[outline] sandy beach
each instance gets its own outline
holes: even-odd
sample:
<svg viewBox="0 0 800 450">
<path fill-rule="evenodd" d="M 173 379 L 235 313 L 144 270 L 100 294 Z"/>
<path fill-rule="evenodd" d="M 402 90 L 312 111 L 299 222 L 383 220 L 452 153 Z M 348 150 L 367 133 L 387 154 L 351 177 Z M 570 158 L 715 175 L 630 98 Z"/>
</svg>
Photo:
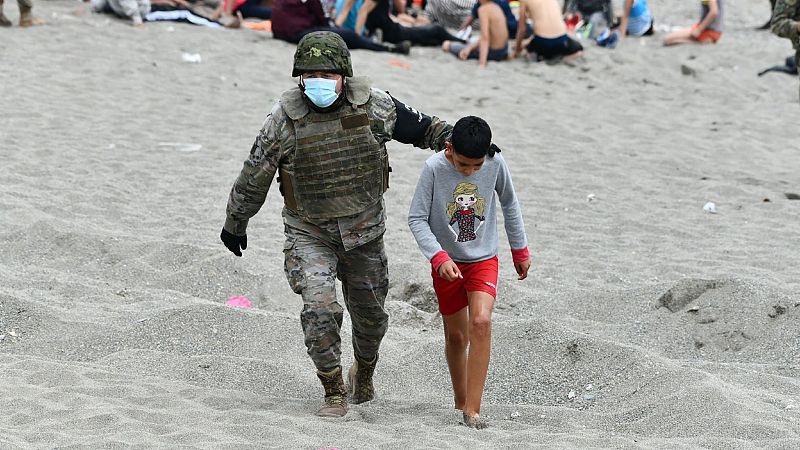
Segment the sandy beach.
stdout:
<svg viewBox="0 0 800 450">
<path fill-rule="evenodd" d="M 298 315 L 303 304 L 283 277 L 282 201 L 275 187 L 248 229 L 249 246 L 242 258 L 233 257 L 219 241 L 228 193 L 273 102 L 297 81 L 290 77 L 294 47 L 258 30 L 214 30 L 174 23 L 149 23 L 141 30 L 109 16 L 91 14 L 88 4 L 70 0 L 36 1 L 34 11 L 48 26 L 0 29 L 0 448 L 338 448 L 523 448 L 800 449 L 800 201 L 786 194 L 800 194 L 798 79 L 782 74 L 755 75 L 793 53 L 789 41 L 755 29 L 769 18 L 767 0 L 728 1 L 725 35 L 717 45 L 662 48 L 661 36 L 626 39 L 615 51 L 588 45 L 584 60 L 573 64 L 491 63 L 486 71 L 434 48 L 414 48 L 410 56 L 353 51 L 354 70 L 407 104 L 452 123 L 470 113 L 487 119 L 510 167 L 523 210 L 533 261 L 530 279 L 517 282 L 505 234 L 500 235 L 500 281 L 494 317 L 493 350 L 482 410 L 491 427 L 477 432 L 458 424 L 443 349 L 443 334 L 426 262 L 407 227 L 407 212 L 418 174 L 430 152 L 393 142 L 388 146 L 392 167 L 386 238 L 391 283 L 387 306 L 391 320 L 375 376 L 378 399 L 352 408 L 343 420 L 314 417 L 323 393 L 305 349 Z M 650 1 L 660 27 L 689 26 L 697 20 L 697 2 Z M 224 303 L 234 294 L 248 297 L 252 309 L 231 308 Z M 17 4 L 6 0 L 5 13 L 16 23 Z M 183 62 L 182 53 L 200 53 L 201 63 Z M 343 344 L 343 365 L 352 364 L 352 349 Z M 715 215 L 702 209 L 708 201 L 716 205 Z M 347 317 L 342 342 L 351 341 Z"/>
</svg>

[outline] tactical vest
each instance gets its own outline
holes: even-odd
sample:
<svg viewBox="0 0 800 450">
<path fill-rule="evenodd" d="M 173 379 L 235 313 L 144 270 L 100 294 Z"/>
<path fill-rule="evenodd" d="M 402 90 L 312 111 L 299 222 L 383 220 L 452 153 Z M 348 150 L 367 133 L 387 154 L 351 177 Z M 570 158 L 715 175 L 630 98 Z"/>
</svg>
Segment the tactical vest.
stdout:
<svg viewBox="0 0 800 450">
<path fill-rule="evenodd" d="M 384 146 L 378 143 L 371 131 L 366 105 L 370 97 L 370 85 L 365 79 L 350 78 L 346 86 L 346 100 L 338 110 L 325 113 L 317 113 L 308 107 L 299 88 L 286 91 L 281 98 L 281 106 L 293 124 L 295 139 L 295 148 L 290 162 L 280 166 L 280 179 L 285 205 L 303 217 L 314 219 L 330 219 L 358 214 L 379 201 L 388 186 L 388 156 Z"/>
</svg>

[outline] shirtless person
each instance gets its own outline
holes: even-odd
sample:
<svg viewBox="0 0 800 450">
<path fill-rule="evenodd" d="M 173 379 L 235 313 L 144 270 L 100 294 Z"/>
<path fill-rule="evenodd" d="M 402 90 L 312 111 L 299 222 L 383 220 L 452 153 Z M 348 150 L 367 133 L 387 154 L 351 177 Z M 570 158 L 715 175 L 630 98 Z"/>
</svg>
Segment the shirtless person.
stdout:
<svg viewBox="0 0 800 450">
<path fill-rule="evenodd" d="M 532 19 L 534 36 L 526 48 L 529 53 L 535 53 L 538 61 L 544 60 L 571 59 L 581 56 L 583 48 L 580 43 L 567 36 L 567 28 L 561 14 L 561 9 L 558 4 L 557 0 L 520 0 L 519 19 L 520 25 L 524 24 L 528 18 Z M 525 27 L 519 25 L 516 37 L 512 58 L 520 54 L 522 50 L 522 43 Z"/>
<path fill-rule="evenodd" d="M 508 45 L 509 35 L 505 15 L 501 7 L 491 0 L 480 0 L 480 6 L 478 10 L 478 16 L 480 23 L 480 40 L 468 44 L 464 44 L 454 41 L 446 41 L 442 43 L 442 49 L 457 56 L 462 60 L 473 59 L 479 59 L 479 67 L 486 67 L 488 60 L 499 61 L 508 59 Z"/>
</svg>

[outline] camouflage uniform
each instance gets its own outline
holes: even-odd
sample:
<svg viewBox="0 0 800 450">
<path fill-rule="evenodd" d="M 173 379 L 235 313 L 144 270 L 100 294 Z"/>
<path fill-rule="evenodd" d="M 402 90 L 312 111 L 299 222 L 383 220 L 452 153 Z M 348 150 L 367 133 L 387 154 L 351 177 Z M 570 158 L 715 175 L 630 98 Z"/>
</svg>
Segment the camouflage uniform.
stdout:
<svg viewBox="0 0 800 450">
<path fill-rule="evenodd" d="M 320 112 L 308 105 L 298 87 L 286 92 L 270 112 L 230 193 L 224 230 L 234 235 L 244 236 L 249 219 L 259 211 L 277 172 L 286 205 L 283 210 L 285 241 L 285 273 L 292 290 L 303 297 L 301 320 L 307 350 L 319 372 L 328 372 L 340 366 L 341 345 L 339 332 L 343 317 L 343 309 L 336 299 L 335 278 L 341 279 L 344 300 L 353 324 L 353 343 L 355 356 L 362 361 L 374 361 L 388 325 L 388 316 L 384 308 L 388 287 L 387 260 L 382 239 L 385 229 L 385 211 L 382 185 L 374 201 L 362 207 L 359 212 L 339 217 L 309 217 L 310 211 L 294 203 L 299 196 L 297 192 L 287 192 L 286 176 L 299 164 L 298 148 L 310 143 L 298 136 L 308 116 L 320 121 L 344 108 L 363 109 L 366 113 L 363 133 L 372 140 L 372 145 L 385 155 L 385 143 L 393 139 L 422 148 L 441 150 L 453 127 L 438 119 L 421 114 L 392 98 L 388 93 L 371 87 L 365 78 L 346 78 L 345 96 L 337 111 Z M 325 160 L 310 169 L 322 172 L 335 164 Z M 374 190 L 367 180 L 360 180 L 354 191 Z M 333 145 L 319 150 L 330 153 L 335 150 Z M 333 180 L 341 175 L 334 169 L 330 169 Z M 379 181 L 385 184 L 388 172 Z"/>
<path fill-rule="evenodd" d="M 800 0 L 776 0 L 771 21 L 772 32 L 777 35 L 791 40 L 793 46 L 796 52 L 795 61 L 800 63 L 800 35 L 797 30 L 797 24 L 800 19 Z"/>
<path fill-rule="evenodd" d="M 18 5 L 21 16 L 29 15 L 32 9 L 33 5 L 32 0 L 17 0 Z M 3 12 L 4 0 L 0 0 L 0 26 L 10 26 L 11 22 L 4 16 Z"/>
</svg>

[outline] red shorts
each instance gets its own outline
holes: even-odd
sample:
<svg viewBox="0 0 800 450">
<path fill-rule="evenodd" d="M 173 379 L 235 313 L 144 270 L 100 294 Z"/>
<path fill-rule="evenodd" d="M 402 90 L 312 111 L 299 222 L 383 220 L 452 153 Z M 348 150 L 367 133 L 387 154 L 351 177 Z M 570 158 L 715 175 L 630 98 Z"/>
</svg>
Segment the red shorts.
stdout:
<svg viewBox="0 0 800 450">
<path fill-rule="evenodd" d="M 442 315 L 451 315 L 468 306 L 467 292 L 474 291 L 486 292 L 495 298 L 498 279 L 498 258 L 496 256 L 490 259 L 473 263 L 455 262 L 464 278 L 449 282 L 442 278 L 437 271 L 432 270 L 433 285 L 438 299 L 439 310 Z"/>
<path fill-rule="evenodd" d="M 716 43 L 721 37 L 721 33 L 717 31 L 707 29 L 700 33 L 700 35 L 695 40 L 702 43 Z M 693 32 L 699 27 L 699 23 L 693 26 L 691 30 Z"/>
</svg>

